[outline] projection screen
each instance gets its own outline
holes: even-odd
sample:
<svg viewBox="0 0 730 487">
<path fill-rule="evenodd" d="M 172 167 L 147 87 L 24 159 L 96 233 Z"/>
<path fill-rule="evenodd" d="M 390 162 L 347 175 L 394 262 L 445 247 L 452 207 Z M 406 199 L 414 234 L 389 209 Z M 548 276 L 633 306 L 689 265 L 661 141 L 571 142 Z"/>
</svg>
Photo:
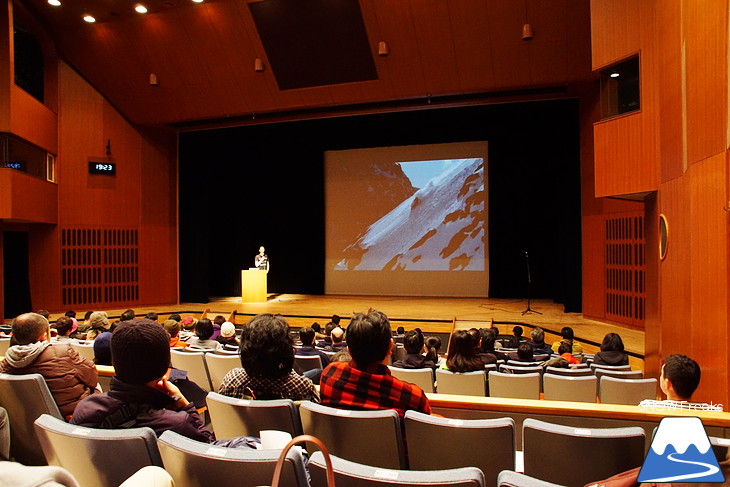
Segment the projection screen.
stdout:
<svg viewBox="0 0 730 487">
<path fill-rule="evenodd" d="M 385 295 L 402 296 L 487 296 L 489 287 L 488 238 L 487 141 L 386 147 L 325 152 L 325 229 L 326 233 L 325 294 Z"/>
</svg>

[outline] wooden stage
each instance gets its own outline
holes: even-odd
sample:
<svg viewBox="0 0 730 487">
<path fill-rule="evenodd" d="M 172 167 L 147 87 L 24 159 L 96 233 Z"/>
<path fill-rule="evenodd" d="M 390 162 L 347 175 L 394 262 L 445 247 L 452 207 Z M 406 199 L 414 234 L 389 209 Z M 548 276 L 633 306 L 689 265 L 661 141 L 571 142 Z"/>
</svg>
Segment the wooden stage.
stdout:
<svg viewBox="0 0 730 487">
<path fill-rule="evenodd" d="M 563 326 L 573 327 L 577 339 L 585 343 L 586 352 L 595 352 L 606 333 L 615 332 L 620 334 L 629 353 L 644 356 L 644 331 L 587 319 L 580 313 L 564 313 L 562 305 L 546 300 L 532 300 L 530 308 L 543 314 L 529 313 L 522 315 L 528 304 L 524 299 L 462 298 L 410 297 L 273 294 L 269 294 L 267 303 L 242 303 L 240 297 L 219 298 L 206 303 L 185 303 L 155 307 L 141 307 L 136 309 L 137 314 L 142 316 L 149 311 L 156 311 L 162 315 L 177 312 L 184 314 L 199 315 L 207 309 L 209 318 L 219 314 L 227 317 L 236 310 L 236 324 L 243 324 L 252 316 L 259 313 L 278 313 L 284 315 L 293 327 L 309 326 L 315 321 L 324 326 L 334 313 L 346 320 L 355 312 L 362 312 L 371 307 L 385 312 L 395 327 L 401 325 L 408 329 L 419 327 L 426 333 L 450 333 L 453 327 L 460 328 L 483 327 L 491 320 L 499 327 L 501 332 L 511 334 L 514 324 L 524 324 L 526 336 L 532 327 L 539 326 L 547 331 L 546 343 L 555 337 L 548 332 L 558 333 Z M 124 310 L 107 310 L 111 316 L 117 316 Z"/>
</svg>

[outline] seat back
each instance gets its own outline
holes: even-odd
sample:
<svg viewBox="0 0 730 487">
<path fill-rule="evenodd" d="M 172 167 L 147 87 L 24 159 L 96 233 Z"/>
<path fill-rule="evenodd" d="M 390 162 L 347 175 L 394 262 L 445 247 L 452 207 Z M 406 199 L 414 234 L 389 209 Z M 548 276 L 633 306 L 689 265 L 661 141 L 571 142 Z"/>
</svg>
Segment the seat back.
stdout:
<svg viewBox="0 0 730 487">
<path fill-rule="evenodd" d="M 411 470 L 439 470 L 473 466 L 481 469 L 486 478 L 487 486 L 495 487 L 498 473 L 504 469 L 515 470 L 515 421 L 511 418 L 468 420 L 441 418 L 414 411 L 407 411 L 404 418 L 406 435 L 408 442 L 409 465 Z M 489 448 L 468 448 L 469 445 L 489 445 Z"/>
<path fill-rule="evenodd" d="M 593 372 L 589 368 L 585 367 L 575 368 L 570 368 L 556 367 L 550 366 L 545 368 L 545 375 L 549 374 L 565 376 L 571 377 L 590 376 L 594 376 Z"/>
<path fill-rule="evenodd" d="M 501 365 L 499 371 L 503 373 L 522 374 L 539 373 L 541 376 L 544 372 L 543 366 L 538 365 L 528 365 L 518 366 L 506 364 L 505 365 Z"/>
<path fill-rule="evenodd" d="M 606 376 L 625 379 L 643 379 L 643 372 L 640 370 L 625 370 L 619 371 L 611 370 L 603 368 L 595 368 L 594 373 L 600 382 L 601 377 Z"/>
<path fill-rule="evenodd" d="M 187 372 L 188 379 L 196 383 L 198 386 L 207 391 L 212 391 L 212 386 L 206 364 L 204 352 L 192 352 L 177 350 L 171 350 L 171 362 L 173 367 Z"/>
<path fill-rule="evenodd" d="M 513 374 L 490 371 L 488 376 L 489 380 L 490 397 L 518 398 L 519 399 L 540 399 L 541 374 L 537 373 L 521 374 Z"/>
<path fill-rule="evenodd" d="M 117 487 L 142 467 L 150 465 L 163 466 L 157 446 L 157 439 L 153 430 L 149 428 L 109 429 L 93 429 L 70 424 L 44 413 L 35 421 L 36 431 L 42 450 L 49 464 L 65 468 L 76 478 L 80 485 L 91 485 L 103 487 Z"/>
<path fill-rule="evenodd" d="M 159 438 L 158 447 L 166 470 L 173 477 L 176 487 L 203 487 L 212 486 L 221 487 L 270 485 L 281 450 L 259 450 L 236 448 L 224 448 L 193 440 L 172 431 L 166 431 Z M 308 487 L 307 479 L 302 455 L 298 450 L 291 449 L 285 458 L 280 485 L 296 487 Z"/>
<path fill-rule="evenodd" d="M 304 433 L 317 437 L 328 447 L 330 453 L 351 461 L 384 468 L 402 469 L 406 467 L 400 417 L 395 410 L 351 411 L 324 406 L 303 400 L 299 409 Z M 308 451 L 317 450 L 316 445 L 308 443 Z"/>
<path fill-rule="evenodd" d="M 546 374 L 543 376 L 544 400 L 589 402 L 596 403 L 596 395 L 597 379 L 594 375 L 573 377 L 551 374 Z"/>
<path fill-rule="evenodd" d="M 645 443 L 645 431 L 639 427 L 615 428 L 577 428 L 543 422 L 533 419 L 526 419 L 523 423 L 523 434 L 524 474 L 543 480 L 571 487 L 585 485 L 597 479 L 607 478 L 642 465 L 644 459 Z"/>
<path fill-rule="evenodd" d="M 508 470 L 500 472 L 497 478 L 497 483 L 498 487 L 563 487 L 549 482 L 543 481 L 520 473 Z"/>
<path fill-rule="evenodd" d="M 485 487 L 484 475 L 478 468 L 470 467 L 447 470 L 418 471 L 412 470 L 387 470 L 342 459 L 334 455 L 330 455 L 335 475 L 335 481 L 338 486 L 351 487 L 378 487 L 382 486 L 395 487 L 410 487 L 414 486 L 437 487 Z M 313 486 L 322 486 L 327 484 L 326 477 L 326 466 L 322 452 L 318 451 L 311 455 L 309 467 Z"/>
<path fill-rule="evenodd" d="M 389 366 L 390 371 L 393 376 L 403 381 L 417 385 L 425 392 L 434 393 L 434 382 L 433 371 L 431 368 L 415 369 L 408 369 Z"/>
<path fill-rule="evenodd" d="M 595 371 L 597 369 L 604 369 L 616 371 L 627 371 L 631 370 L 631 365 L 608 365 L 591 363 L 590 366 L 591 370 Z"/>
<path fill-rule="evenodd" d="M 218 391 L 223 378 L 230 370 L 241 366 L 239 355 L 236 352 L 230 355 L 226 354 L 212 353 L 205 353 L 205 360 L 212 388 L 213 392 Z"/>
<path fill-rule="evenodd" d="M 11 426 L 10 430 L 11 444 L 10 453 L 15 460 L 25 465 L 47 465 L 46 457 L 44 456 L 35 433 L 34 422 L 41 414 L 48 414 L 56 418 L 62 418 L 61 414 L 43 377 L 39 374 L 18 375 L 0 374 L 0 406 L 6 409 Z"/>
<path fill-rule="evenodd" d="M 486 394 L 486 374 L 484 370 L 470 372 L 460 373 L 453 372 L 441 369 L 437 369 L 436 374 L 437 392 L 447 394 L 454 394 L 478 396 L 484 397 Z"/>
<path fill-rule="evenodd" d="M 298 409 L 292 400 L 288 399 L 266 400 L 252 400 L 232 398 L 211 391 L 207 396 L 208 413 L 217 438 L 226 439 L 241 436 L 260 436 L 260 430 L 276 430 L 289 432 L 293 437 L 302 434 L 302 428 Z"/>
<path fill-rule="evenodd" d="M 655 399 L 657 395 L 657 388 L 658 382 L 656 378 L 640 379 L 621 379 L 605 375 L 600 378 L 599 397 L 601 403 L 615 404 L 638 405 L 643 399 Z"/>
<path fill-rule="evenodd" d="M 730 447 L 730 439 L 726 438 L 714 437 L 710 436 L 709 438 L 711 445 L 713 451 L 718 462 L 726 461 Z"/>
<path fill-rule="evenodd" d="M 10 338 L 0 338 L 0 356 L 4 356 L 6 353 L 9 347 L 10 342 Z"/>
<path fill-rule="evenodd" d="M 80 343 L 72 341 L 66 344 L 72 347 L 71 348 L 83 357 L 93 362 L 95 357 L 94 352 L 93 346 L 93 342 L 91 343 Z"/>
<path fill-rule="evenodd" d="M 295 355 L 295 367 L 298 367 L 299 371 L 303 373 L 309 370 L 318 369 L 323 369 L 321 358 L 317 355 L 308 356 L 302 355 Z"/>
</svg>

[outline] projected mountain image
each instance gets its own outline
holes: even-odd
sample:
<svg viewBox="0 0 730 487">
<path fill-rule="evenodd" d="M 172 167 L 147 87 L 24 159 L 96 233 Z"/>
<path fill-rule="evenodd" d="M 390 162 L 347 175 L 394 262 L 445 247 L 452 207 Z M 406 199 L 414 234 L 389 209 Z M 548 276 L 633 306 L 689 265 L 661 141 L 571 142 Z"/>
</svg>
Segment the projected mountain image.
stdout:
<svg viewBox="0 0 730 487">
<path fill-rule="evenodd" d="M 343 250 L 343 256 L 336 265 L 335 270 L 367 270 L 371 271 L 390 270 L 413 270 L 446 271 L 454 270 L 481 271 L 485 269 L 486 223 L 486 193 L 484 185 L 484 161 L 480 158 L 435 161 L 442 164 L 443 169 L 404 201 L 371 225 Z"/>
<path fill-rule="evenodd" d="M 638 477 L 639 482 L 674 482 L 682 480 L 692 480 L 706 482 L 724 482 L 724 478 L 716 459 L 705 431 L 699 418 L 691 417 L 687 418 L 663 418 L 660 424 Z"/>
</svg>

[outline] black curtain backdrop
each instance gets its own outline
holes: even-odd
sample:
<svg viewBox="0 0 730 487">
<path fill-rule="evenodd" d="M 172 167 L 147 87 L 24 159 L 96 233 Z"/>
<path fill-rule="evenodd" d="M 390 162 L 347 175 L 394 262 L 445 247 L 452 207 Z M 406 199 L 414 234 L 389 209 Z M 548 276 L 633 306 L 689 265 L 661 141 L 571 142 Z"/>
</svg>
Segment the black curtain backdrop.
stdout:
<svg viewBox="0 0 730 487">
<path fill-rule="evenodd" d="M 270 258 L 269 292 L 313 294 L 324 293 L 324 152 L 328 150 L 485 140 L 490 144 L 488 161 L 490 296 L 497 298 L 525 298 L 527 291 L 525 252 L 529 252 L 532 275 L 531 298 L 549 298 L 564 304 L 566 312 L 581 312 L 581 243 L 580 170 L 577 99 L 472 107 L 450 108 L 272 124 L 186 133 L 180 135 L 179 176 L 179 199 L 181 302 L 206 302 L 212 297 L 240 295 L 240 270 L 251 266 L 260 245 L 264 245 Z M 338 196 L 347 206 L 348 193 Z"/>
</svg>

